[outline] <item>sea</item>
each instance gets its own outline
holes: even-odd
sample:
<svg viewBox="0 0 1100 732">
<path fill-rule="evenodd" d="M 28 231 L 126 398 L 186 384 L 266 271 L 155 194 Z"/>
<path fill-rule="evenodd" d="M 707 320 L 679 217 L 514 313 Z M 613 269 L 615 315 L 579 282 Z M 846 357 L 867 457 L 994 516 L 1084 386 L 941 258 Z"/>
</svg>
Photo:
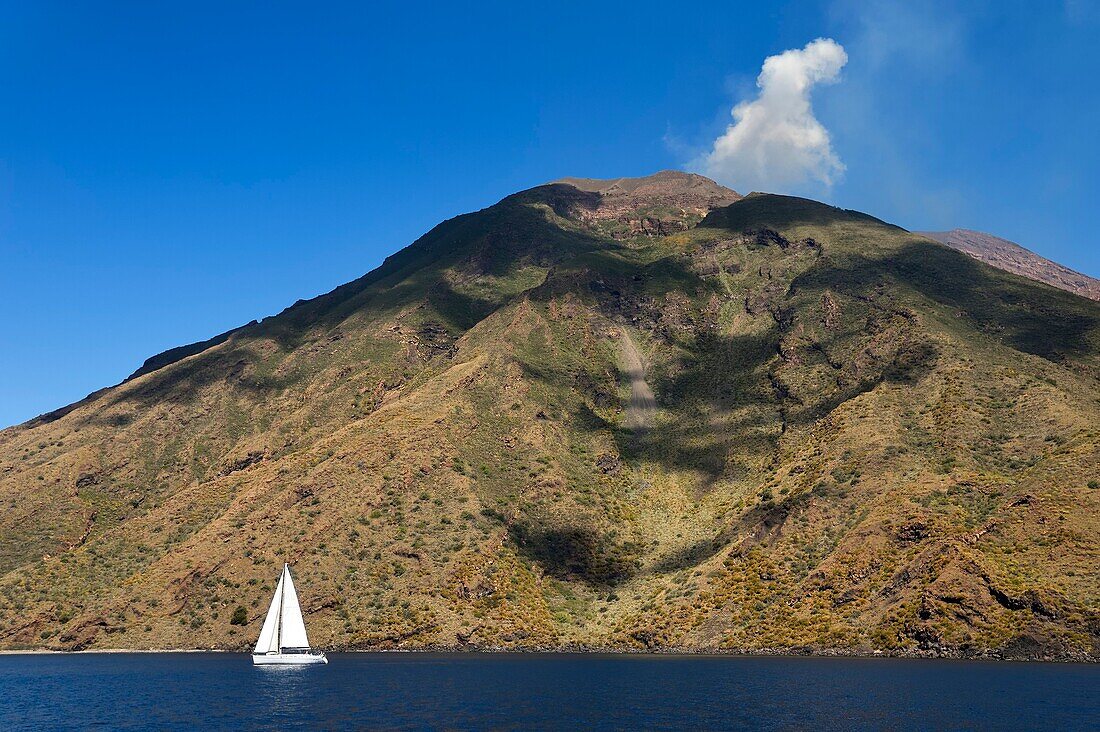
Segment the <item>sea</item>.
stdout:
<svg viewBox="0 0 1100 732">
<path fill-rule="evenodd" d="M 357 730 L 814 730 L 1100 730 L 1100 667 L 1094 665 L 871 658 L 755 657 L 562 654 L 450 654 L 444 653 L 332 653 L 327 667 L 253 667 L 247 653 L 105 653 L 0 655 L 0 730 Z"/>
</svg>

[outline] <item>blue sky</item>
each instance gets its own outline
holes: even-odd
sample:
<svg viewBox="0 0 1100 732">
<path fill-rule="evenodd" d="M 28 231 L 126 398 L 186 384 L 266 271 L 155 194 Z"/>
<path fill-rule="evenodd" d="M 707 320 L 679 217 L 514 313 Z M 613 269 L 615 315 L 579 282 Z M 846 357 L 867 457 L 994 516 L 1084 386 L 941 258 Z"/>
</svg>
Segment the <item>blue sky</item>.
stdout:
<svg viewBox="0 0 1100 732">
<path fill-rule="evenodd" d="M 911 229 L 974 228 L 1005 236 L 1078 270 L 1100 276 L 1096 234 L 1100 226 L 1100 100 L 1098 96 L 1100 15 L 1095 2 L 846 2 L 481 4 L 477 11 L 427 3 L 51 3 L 0 3 L 0 426 L 17 423 L 119 381 L 153 353 L 213 335 L 355 278 L 444 218 L 489 205 L 508 193 L 566 175 L 611 177 L 698 166 L 730 123 L 733 104 L 754 100 L 763 59 L 826 37 L 843 48 L 847 59 L 834 82 L 813 87 L 812 109 L 844 171 L 828 186 L 812 177 L 777 187 L 869 212 Z M 742 193 L 736 170 L 724 170 Z"/>
</svg>

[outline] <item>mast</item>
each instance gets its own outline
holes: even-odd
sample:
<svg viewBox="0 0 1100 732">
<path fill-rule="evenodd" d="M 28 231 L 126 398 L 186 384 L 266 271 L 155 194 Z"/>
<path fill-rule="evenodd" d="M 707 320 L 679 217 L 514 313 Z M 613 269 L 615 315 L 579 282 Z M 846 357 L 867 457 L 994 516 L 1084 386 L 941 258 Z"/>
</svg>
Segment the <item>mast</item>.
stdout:
<svg viewBox="0 0 1100 732">
<path fill-rule="evenodd" d="M 284 589 L 280 601 L 280 620 L 278 628 L 279 634 L 278 650 L 282 654 L 283 646 L 283 642 L 284 630 L 283 625 L 285 620 L 286 592 L 286 584 L 289 579 L 288 564 L 284 562 L 284 566 L 281 577 L 280 582 Z"/>
<path fill-rule="evenodd" d="M 279 606 L 278 621 L 275 627 L 275 634 L 274 647 L 278 653 L 282 653 L 282 633 L 283 611 L 283 605 L 285 601 L 285 591 L 284 586 L 285 582 L 285 571 L 286 565 L 284 562 L 284 570 L 280 577 L 279 586 L 280 590 L 279 597 Z"/>
</svg>

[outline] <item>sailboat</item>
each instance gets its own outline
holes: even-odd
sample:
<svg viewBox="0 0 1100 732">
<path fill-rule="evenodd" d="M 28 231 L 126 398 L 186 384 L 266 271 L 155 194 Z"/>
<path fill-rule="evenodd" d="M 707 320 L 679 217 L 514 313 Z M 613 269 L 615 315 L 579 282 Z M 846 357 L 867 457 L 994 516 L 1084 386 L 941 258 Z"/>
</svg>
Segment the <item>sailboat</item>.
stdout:
<svg viewBox="0 0 1100 732">
<path fill-rule="evenodd" d="M 311 650 L 306 633 L 302 614 L 288 564 L 284 564 L 283 570 L 262 627 L 258 641 L 252 656 L 254 665 L 292 665 L 327 664 L 327 658 L 323 652 Z"/>
</svg>

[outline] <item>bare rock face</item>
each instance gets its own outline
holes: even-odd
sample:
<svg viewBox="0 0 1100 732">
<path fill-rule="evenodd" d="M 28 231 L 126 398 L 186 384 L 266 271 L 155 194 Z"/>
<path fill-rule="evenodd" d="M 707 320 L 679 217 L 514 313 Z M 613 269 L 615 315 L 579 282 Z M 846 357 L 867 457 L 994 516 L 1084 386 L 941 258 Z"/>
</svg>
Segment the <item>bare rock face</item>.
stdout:
<svg viewBox="0 0 1100 732">
<path fill-rule="evenodd" d="M 743 198 L 740 194 L 700 175 L 668 170 L 646 177 L 609 179 L 565 178 L 555 181 L 550 185 L 565 185 L 595 196 L 585 198 L 586 205 L 578 210 L 580 217 L 589 222 L 604 222 L 617 225 L 610 233 L 616 238 L 628 238 L 634 236 L 663 236 L 690 228 L 712 210 L 735 202 Z"/>
<path fill-rule="evenodd" d="M 1038 255 L 1013 242 L 985 233 L 963 229 L 955 229 L 947 232 L 916 232 L 997 268 L 1095 300 L 1100 300 L 1100 280 L 1075 271 Z"/>
<path fill-rule="evenodd" d="M 712 208 L 730 204 L 742 198 L 740 194 L 698 174 L 667 170 L 649 176 L 634 178 L 599 179 L 566 177 L 553 182 L 570 185 L 582 191 L 596 192 L 607 198 L 620 198 L 648 202 L 684 203 L 696 207 Z"/>
</svg>

